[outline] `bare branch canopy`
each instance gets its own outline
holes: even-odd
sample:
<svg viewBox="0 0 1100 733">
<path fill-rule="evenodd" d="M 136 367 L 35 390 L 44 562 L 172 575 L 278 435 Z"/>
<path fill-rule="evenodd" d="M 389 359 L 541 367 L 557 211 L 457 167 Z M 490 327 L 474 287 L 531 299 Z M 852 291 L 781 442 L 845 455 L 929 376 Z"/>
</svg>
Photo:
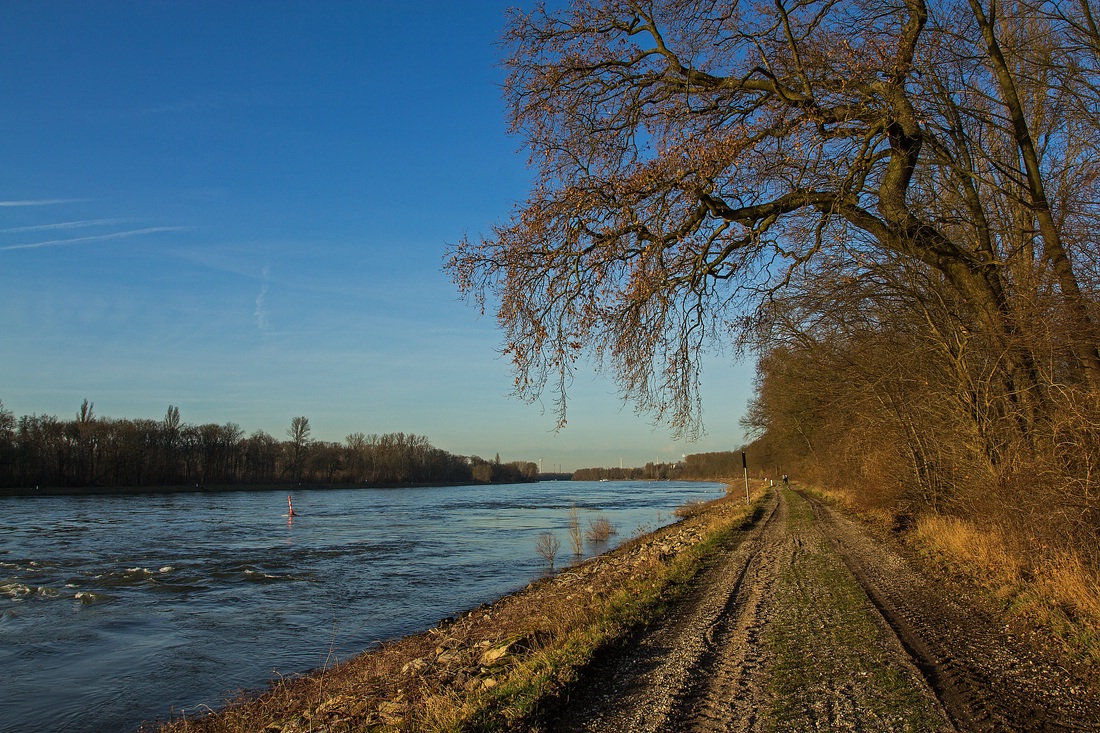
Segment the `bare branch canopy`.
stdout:
<svg viewBox="0 0 1100 733">
<path fill-rule="evenodd" d="M 451 246 L 446 267 L 461 291 L 496 314 L 516 376 L 516 394 L 531 401 L 551 390 L 560 426 L 566 422 L 567 393 L 577 360 L 587 355 L 612 373 L 636 407 L 690 437 L 701 432 L 700 356 L 708 350 L 745 344 L 767 324 L 778 299 L 813 288 L 822 271 L 867 278 L 899 263 L 931 275 L 951 293 L 965 326 L 1002 350 L 1004 392 L 1026 415 L 1040 406 L 1034 355 L 1017 347 L 1021 270 L 1047 277 L 1057 310 L 1070 322 L 1073 379 L 1100 386 L 1095 315 L 1079 273 L 1097 253 L 1094 240 L 1078 236 L 1096 217 L 1096 158 L 1085 153 L 1096 134 L 1096 95 L 1071 76 L 1095 84 L 1097 41 L 1088 3 L 1015 5 L 1007 22 L 979 0 L 927 3 L 922 0 L 777 0 L 767 3 L 666 0 L 615 2 L 577 0 L 564 9 L 512 13 L 505 33 L 508 106 L 512 128 L 528 149 L 537 178 L 528 198 L 486 236 Z"/>
</svg>

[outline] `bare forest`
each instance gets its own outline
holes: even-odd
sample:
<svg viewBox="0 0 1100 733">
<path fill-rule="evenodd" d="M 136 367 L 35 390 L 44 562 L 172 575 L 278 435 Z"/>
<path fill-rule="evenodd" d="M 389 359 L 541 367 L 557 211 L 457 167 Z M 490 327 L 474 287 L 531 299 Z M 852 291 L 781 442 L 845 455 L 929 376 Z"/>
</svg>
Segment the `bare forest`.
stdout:
<svg viewBox="0 0 1100 733">
<path fill-rule="evenodd" d="M 721 452 L 699 453 L 684 455 L 681 461 L 674 463 L 648 463 L 643 467 L 624 468 L 620 467 L 596 467 L 577 469 L 572 476 L 573 480 L 688 480 L 729 481 L 741 476 L 743 462 L 741 453 L 733 451 L 719 451 Z"/>
<path fill-rule="evenodd" d="M 507 462 L 455 455 L 433 446 L 425 436 L 401 433 L 374 434 L 352 433 L 341 443 L 313 440 L 308 417 L 294 417 L 282 440 L 260 429 L 248 435 L 235 423 L 194 425 L 181 421 L 179 407 L 169 406 L 163 420 L 100 417 L 95 414 L 94 404 L 85 400 L 73 419 L 67 420 L 46 414 L 17 417 L 0 403 L 0 488 L 112 488 L 294 484 L 383 485 L 428 483 L 515 482 L 537 480 L 537 464 L 525 461 Z"/>
</svg>

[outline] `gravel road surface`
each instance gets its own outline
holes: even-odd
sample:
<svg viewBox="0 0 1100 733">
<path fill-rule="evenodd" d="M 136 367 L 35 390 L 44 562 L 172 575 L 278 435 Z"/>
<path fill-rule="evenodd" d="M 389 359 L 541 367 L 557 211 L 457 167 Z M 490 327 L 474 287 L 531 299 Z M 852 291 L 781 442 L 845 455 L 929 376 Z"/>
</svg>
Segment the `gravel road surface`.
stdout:
<svg viewBox="0 0 1100 733">
<path fill-rule="evenodd" d="M 810 495 L 786 489 L 775 493 L 761 520 L 740 535 L 725 554 L 699 578 L 697 590 L 667 616 L 608 653 L 586 671 L 582 681 L 563 704 L 550 729 L 561 731 L 679 731 L 704 733 L 732 731 L 1100 731 L 1100 697 L 1096 687 L 1065 666 L 1037 634 L 1014 633 L 982 606 L 978 595 L 936 579 L 886 533 L 878 533 L 844 517 Z"/>
</svg>

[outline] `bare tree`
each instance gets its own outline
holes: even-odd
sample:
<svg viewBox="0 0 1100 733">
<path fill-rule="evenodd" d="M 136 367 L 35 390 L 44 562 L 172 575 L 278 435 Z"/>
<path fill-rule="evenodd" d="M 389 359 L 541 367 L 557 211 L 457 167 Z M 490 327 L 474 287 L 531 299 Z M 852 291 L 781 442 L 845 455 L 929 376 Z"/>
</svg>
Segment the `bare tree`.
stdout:
<svg viewBox="0 0 1100 733">
<path fill-rule="evenodd" d="M 1075 217 L 1095 217 L 1085 196 L 1068 202 L 1074 211 L 1055 211 L 1040 184 L 1060 168 L 1027 134 L 1050 100 L 1037 93 L 1025 103 L 1012 96 L 1012 82 L 1030 69 L 1009 70 L 977 1 L 928 4 L 921 0 L 778 1 L 772 6 L 687 0 L 605 1 L 514 14 L 507 29 L 507 98 L 513 128 L 527 144 L 538 175 L 529 199 L 481 241 L 463 240 L 450 249 L 447 267 L 459 288 L 483 308 L 492 302 L 516 373 L 516 394 L 531 401 L 552 390 L 559 426 L 565 424 L 567 394 L 577 359 L 586 354 L 614 372 L 627 398 L 684 435 L 701 430 L 698 384 L 701 352 L 751 339 L 777 299 L 792 290 L 814 287 L 816 274 L 843 269 L 849 278 L 876 278 L 884 271 L 933 282 L 954 320 L 945 342 L 976 335 L 989 364 L 990 421 L 1028 438 L 1047 410 L 1037 357 L 1025 335 L 1032 302 L 1042 302 L 1045 315 L 1072 325 L 1064 333 L 1076 358 L 1063 371 L 1071 381 L 1095 385 L 1097 335 L 1059 228 Z M 1050 271 L 1050 284 L 1023 299 L 1016 285 Z M 1012 240 L 1019 225 L 1033 234 L 1022 250 Z M 1007 140 L 1014 158 L 996 157 Z M 921 312 L 920 299 L 904 305 Z"/>
<path fill-rule="evenodd" d="M 366 455 L 368 444 L 365 434 L 360 431 L 346 435 L 345 442 L 346 464 L 350 479 L 355 483 L 362 481 L 365 471 Z"/>
<path fill-rule="evenodd" d="M 617 534 L 617 530 L 605 516 L 601 515 L 589 521 L 589 526 L 585 533 L 585 537 L 590 543 L 599 544 L 607 542 L 611 536 Z"/>
<path fill-rule="evenodd" d="M 583 538 L 578 509 L 573 504 L 568 511 L 568 530 L 570 543 L 574 557 L 580 557 L 583 553 Z"/>
<path fill-rule="evenodd" d="M 539 556 L 546 560 L 551 570 L 553 569 L 555 558 L 560 548 L 560 541 L 552 531 L 546 530 L 539 534 L 536 541 L 536 551 Z"/>
<path fill-rule="evenodd" d="M 308 418 L 303 416 L 293 417 L 290 428 L 286 432 L 291 441 L 291 458 L 295 481 L 300 483 L 304 463 L 303 456 L 309 442 L 309 436 L 311 431 Z"/>
</svg>

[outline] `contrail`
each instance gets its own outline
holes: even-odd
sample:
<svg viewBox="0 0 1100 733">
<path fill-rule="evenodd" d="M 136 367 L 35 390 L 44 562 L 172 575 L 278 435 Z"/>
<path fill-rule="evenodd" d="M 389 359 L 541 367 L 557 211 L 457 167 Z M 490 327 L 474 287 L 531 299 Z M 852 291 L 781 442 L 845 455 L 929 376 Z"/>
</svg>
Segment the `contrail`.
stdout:
<svg viewBox="0 0 1100 733">
<path fill-rule="evenodd" d="M 256 307 L 254 314 L 257 327 L 262 331 L 267 331 L 269 326 L 268 316 L 268 312 L 266 304 L 266 298 L 269 288 L 269 269 L 266 265 L 262 270 L 263 282 L 261 290 L 255 301 Z"/>
<path fill-rule="evenodd" d="M 109 240 L 154 233 L 172 231 L 185 231 L 190 227 L 173 226 L 175 227 L 154 227 L 82 237 L 4 246 L 0 246 L 0 251 L 37 248 L 78 244 L 89 242 Z"/>
<path fill-rule="evenodd" d="M 94 219 L 92 220 L 86 220 L 16 227 L 0 229 L 0 233 L 10 233 L 36 231 L 61 230 L 97 226 L 115 225 L 125 223 L 130 220 L 122 219 Z"/>
<path fill-rule="evenodd" d="M 50 205 L 85 201 L 88 199 L 40 199 L 38 200 L 20 200 L 0 201 L 0 207 L 12 207 L 35 206 Z"/>
</svg>

